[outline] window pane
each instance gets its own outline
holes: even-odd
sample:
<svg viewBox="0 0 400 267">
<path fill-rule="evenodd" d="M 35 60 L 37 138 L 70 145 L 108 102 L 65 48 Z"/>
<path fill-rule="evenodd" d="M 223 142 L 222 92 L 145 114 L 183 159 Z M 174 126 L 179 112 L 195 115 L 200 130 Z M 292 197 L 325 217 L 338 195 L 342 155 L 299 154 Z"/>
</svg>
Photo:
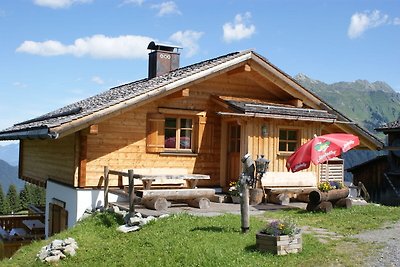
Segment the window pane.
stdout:
<svg viewBox="0 0 400 267">
<path fill-rule="evenodd" d="M 288 133 L 288 140 L 297 140 L 297 131 L 295 130 L 289 130 Z"/>
<path fill-rule="evenodd" d="M 285 130 L 279 130 L 279 139 L 286 140 L 287 140 L 287 133 L 286 135 L 287 131 Z"/>
<path fill-rule="evenodd" d="M 165 129 L 165 145 L 164 143 L 165 148 L 176 148 L 176 131 L 173 129 Z"/>
<path fill-rule="evenodd" d="M 174 118 L 166 118 L 165 121 L 165 127 L 168 128 L 176 128 L 176 119 Z"/>
<path fill-rule="evenodd" d="M 288 142 L 288 151 L 295 151 L 296 149 L 296 143 L 294 143 L 290 142 L 289 144 Z"/>
<path fill-rule="evenodd" d="M 286 151 L 286 142 L 279 142 L 279 151 Z"/>
<path fill-rule="evenodd" d="M 190 149 L 191 147 L 191 137 L 192 131 L 190 130 L 181 130 L 180 143 L 180 148 L 183 149 Z"/>
<path fill-rule="evenodd" d="M 192 119 L 181 119 L 181 128 L 192 128 Z"/>
</svg>

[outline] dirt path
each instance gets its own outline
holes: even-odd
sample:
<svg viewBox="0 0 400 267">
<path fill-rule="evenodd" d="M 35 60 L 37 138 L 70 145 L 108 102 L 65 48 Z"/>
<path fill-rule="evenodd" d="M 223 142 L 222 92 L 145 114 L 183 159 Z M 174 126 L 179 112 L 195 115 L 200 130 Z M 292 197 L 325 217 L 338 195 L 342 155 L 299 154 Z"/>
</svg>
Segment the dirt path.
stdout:
<svg viewBox="0 0 400 267">
<path fill-rule="evenodd" d="M 381 266 L 385 267 L 390 266 L 400 266 L 400 221 L 396 223 L 376 230 L 364 232 L 353 236 L 353 237 L 361 239 L 362 241 L 371 242 L 377 242 L 384 247 L 377 253 L 371 253 L 372 255 L 366 259 L 364 266 Z"/>
</svg>

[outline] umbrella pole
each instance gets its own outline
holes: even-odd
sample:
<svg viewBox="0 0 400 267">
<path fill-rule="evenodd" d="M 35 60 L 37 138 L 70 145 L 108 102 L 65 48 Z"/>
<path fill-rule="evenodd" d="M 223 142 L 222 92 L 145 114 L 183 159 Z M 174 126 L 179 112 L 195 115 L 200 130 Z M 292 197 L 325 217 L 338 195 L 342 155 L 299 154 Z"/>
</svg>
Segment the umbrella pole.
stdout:
<svg viewBox="0 0 400 267">
<path fill-rule="evenodd" d="M 326 164 L 326 173 L 325 171 L 326 175 L 326 181 L 329 182 L 329 164 L 327 159 Z"/>
</svg>

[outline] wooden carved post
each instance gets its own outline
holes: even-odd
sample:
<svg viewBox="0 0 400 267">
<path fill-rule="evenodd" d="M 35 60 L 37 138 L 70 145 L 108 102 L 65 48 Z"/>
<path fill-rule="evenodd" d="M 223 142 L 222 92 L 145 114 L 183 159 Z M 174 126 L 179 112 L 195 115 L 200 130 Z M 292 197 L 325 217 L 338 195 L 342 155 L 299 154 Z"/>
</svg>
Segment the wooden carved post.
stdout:
<svg viewBox="0 0 400 267">
<path fill-rule="evenodd" d="M 241 198 L 240 204 L 241 208 L 241 223 L 242 233 L 246 233 L 248 232 L 250 227 L 249 216 L 249 190 L 248 185 L 245 181 L 241 186 L 242 189 Z"/>
<path fill-rule="evenodd" d="M 108 207 L 108 200 L 109 184 L 109 168 L 106 166 L 104 166 L 104 208 L 107 209 Z"/>
<path fill-rule="evenodd" d="M 134 186 L 134 174 L 132 169 L 130 169 L 129 171 L 128 169 L 129 187 L 129 193 L 128 191 L 129 197 L 129 216 L 132 217 L 134 216 L 135 210 L 134 203 L 135 199 Z"/>
</svg>

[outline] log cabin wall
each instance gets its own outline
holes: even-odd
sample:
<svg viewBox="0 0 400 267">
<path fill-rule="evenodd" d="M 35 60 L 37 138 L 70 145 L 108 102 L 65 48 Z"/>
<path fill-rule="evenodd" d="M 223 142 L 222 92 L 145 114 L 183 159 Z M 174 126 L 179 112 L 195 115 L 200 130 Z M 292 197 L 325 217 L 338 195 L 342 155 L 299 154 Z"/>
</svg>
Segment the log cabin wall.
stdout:
<svg viewBox="0 0 400 267">
<path fill-rule="evenodd" d="M 44 185 L 47 179 L 50 178 L 61 183 L 74 186 L 77 178 L 77 168 L 75 160 L 75 135 L 73 134 L 63 138 L 52 140 L 21 140 L 20 143 L 22 153 L 20 157 L 20 177 L 29 182 L 41 185 Z"/>
<path fill-rule="evenodd" d="M 208 99 L 192 93 L 197 96 L 190 100 L 177 100 L 169 99 L 157 101 L 127 112 L 99 124 L 97 135 L 87 135 L 87 145 L 86 186 L 96 186 L 102 184 L 103 167 L 109 165 L 110 169 L 123 170 L 141 168 L 181 168 L 186 169 L 188 173 L 209 174 L 212 180 L 207 181 L 200 181 L 198 185 L 219 186 L 219 170 L 220 130 L 220 124 L 215 117 L 212 153 L 203 153 L 202 150 L 198 153 L 180 155 L 176 153 L 148 153 L 146 150 L 146 133 L 147 115 L 158 113 L 160 107 L 164 108 L 205 110 L 209 109 L 208 104 Z M 198 116 L 193 116 L 194 129 L 193 142 L 198 142 L 196 133 Z"/>
<path fill-rule="evenodd" d="M 276 90 L 273 85 L 269 83 L 270 89 L 263 88 L 247 76 L 240 73 L 238 74 L 225 74 L 188 87 L 189 95 L 182 97 L 173 98 L 174 94 L 149 103 L 97 124 L 97 134 L 87 134 L 87 148 L 85 170 L 86 174 L 85 185 L 89 187 L 102 185 L 103 166 L 108 166 L 112 169 L 121 170 L 140 168 L 184 168 L 189 173 L 209 174 L 212 180 L 199 182 L 199 186 L 226 186 L 226 119 L 215 115 L 216 111 L 223 109 L 210 100 L 213 95 L 219 95 L 256 98 L 264 100 L 276 100 L 275 94 L 269 94 L 268 90 Z M 211 151 L 204 152 L 200 149 L 197 153 L 184 155 L 161 153 L 147 153 L 146 148 L 146 127 L 148 114 L 156 114 L 161 112 L 160 107 L 170 113 L 175 109 L 178 113 L 190 110 L 205 112 L 207 118 L 212 118 L 214 126 L 213 130 Z M 280 127 L 293 128 L 299 129 L 301 143 L 304 143 L 315 134 L 320 134 L 320 123 L 279 120 L 256 119 L 250 120 L 236 119 L 244 122 L 245 127 L 242 127 L 243 136 L 249 136 L 242 139 L 242 154 L 246 153 L 246 146 L 253 156 L 264 154 L 267 159 L 271 160 L 270 171 L 286 171 L 285 164 L 288 155 L 279 154 L 278 147 L 278 137 Z M 268 133 L 267 137 L 259 137 L 262 125 L 267 125 Z M 197 115 L 193 115 L 194 121 L 194 132 L 199 131 L 196 127 Z M 194 135 L 194 143 L 199 142 L 196 135 Z M 316 167 L 312 166 L 311 170 L 316 172 Z"/>
<path fill-rule="evenodd" d="M 321 130 L 321 123 L 311 122 L 284 120 L 262 119 L 254 119 L 248 121 L 246 125 L 247 135 L 248 140 L 247 145 L 248 150 L 252 155 L 254 159 L 263 154 L 266 159 L 270 160 L 269 169 L 270 172 L 283 172 L 287 171 L 286 166 L 286 159 L 293 153 L 289 152 L 279 152 L 279 129 L 291 129 L 298 130 L 299 134 L 299 144 L 302 145 L 312 138 L 315 134 L 319 135 Z M 311 164 L 309 168 L 305 171 L 318 173 L 318 166 Z M 262 137 L 262 127 L 266 127 L 266 136 Z"/>
</svg>

